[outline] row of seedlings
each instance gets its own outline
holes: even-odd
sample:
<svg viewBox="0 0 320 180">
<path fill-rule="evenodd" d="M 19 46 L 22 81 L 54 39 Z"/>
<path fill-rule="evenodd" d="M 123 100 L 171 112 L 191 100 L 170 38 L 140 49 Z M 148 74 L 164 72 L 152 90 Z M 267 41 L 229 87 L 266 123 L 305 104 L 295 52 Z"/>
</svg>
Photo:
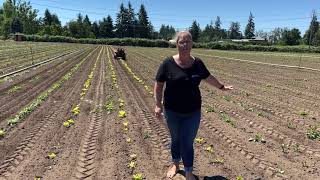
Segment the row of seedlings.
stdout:
<svg viewBox="0 0 320 180">
<path fill-rule="evenodd" d="M 117 89 L 116 93 L 119 97 L 117 102 L 119 107 L 118 116 L 119 120 L 123 120 L 122 125 L 124 139 L 128 145 L 129 147 L 133 142 L 132 138 L 128 135 L 128 132 L 130 127 L 129 123 L 125 109 L 125 102 L 124 100 L 120 98 L 119 87 L 117 83 L 117 77 L 116 72 L 110 57 L 109 55 L 109 51 L 108 50 L 108 54 L 110 74 L 112 81 L 112 86 L 116 88 Z M 133 180 L 142 180 L 143 178 L 143 174 L 139 172 L 134 172 L 136 171 L 137 163 L 137 155 L 133 152 L 129 152 L 129 161 L 127 165 L 131 172 Z M 112 100 L 109 96 L 108 100 L 109 99 L 106 105 L 106 108 L 109 114 L 113 109 L 113 105 Z M 131 149 L 133 148 L 128 148 Z"/>
<path fill-rule="evenodd" d="M 69 128 L 75 124 L 75 121 L 77 117 L 78 117 L 80 113 L 80 109 L 81 101 L 80 102 L 71 109 L 71 117 L 67 118 L 67 120 L 63 122 L 63 126 L 67 128 Z M 87 79 L 83 85 L 83 88 L 81 93 L 80 94 L 80 100 L 84 99 L 83 98 L 86 94 L 91 84 L 91 82 L 93 78 L 93 74 L 96 68 L 97 62 L 100 56 L 101 52 L 101 50 L 92 69 L 90 73 L 89 74 Z M 51 152 L 48 154 L 48 158 L 53 159 L 57 158 L 56 157 L 56 153 L 55 152 Z"/>
<path fill-rule="evenodd" d="M 8 126 L 6 127 L 1 128 L 0 133 L 0 138 L 3 138 L 6 134 L 6 130 L 10 129 L 11 128 L 17 124 L 22 121 L 29 115 L 38 107 L 44 102 L 48 99 L 49 95 L 51 94 L 63 85 L 63 83 L 70 79 L 74 74 L 80 67 L 83 63 L 92 53 L 89 54 L 89 55 L 80 62 L 77 64 L 67 73 L 58 81 L 52 85 L 49 89 L 42 93 L 34 100 L 17 113 L 14 118 L 11 118 L 7 120 Z"/>
<path fill-rule="evenodd" d="M 150 86 L 141 78 L 134 73 L 125 61 L 122 60 L 121 62 L 124 67 L 125 67 L 128 72 L 128 73 L 132 75 L 133 79 L 139 83 L 144 86 L 144 88 L 147 92 L 148 94 L 153 95 L 153 91 L 151 86 Z"/>
</svg>

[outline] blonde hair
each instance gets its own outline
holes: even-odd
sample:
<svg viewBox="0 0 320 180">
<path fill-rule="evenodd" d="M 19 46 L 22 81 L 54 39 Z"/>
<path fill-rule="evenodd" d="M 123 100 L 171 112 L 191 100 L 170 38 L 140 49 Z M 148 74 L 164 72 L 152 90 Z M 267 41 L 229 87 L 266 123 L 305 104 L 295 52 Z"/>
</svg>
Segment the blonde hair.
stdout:
<svg viewBox="0 0 320 180">
<path fill-rule="evenodd" d="M 177 44 L 179 40 L 179 39 L 182 35 L 183 34 L 187 34 L 190 38 L 192 41 L 192 36 L 190 32 L 188 31 L 179 31 L 181 32 L 177 32 L 174 39 Z"/>
</svg>

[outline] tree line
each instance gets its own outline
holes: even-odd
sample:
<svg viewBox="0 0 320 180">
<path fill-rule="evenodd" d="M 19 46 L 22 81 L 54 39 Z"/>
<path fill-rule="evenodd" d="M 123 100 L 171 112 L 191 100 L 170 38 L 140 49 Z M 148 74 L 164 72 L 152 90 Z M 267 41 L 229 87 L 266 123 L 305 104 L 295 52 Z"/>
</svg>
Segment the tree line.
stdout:
<svg viewBox="0 0 320 180">
<path fill-rule="evenodd" d="M 300 45 L 304 44 L 308 45 L 319 46 L 320 44 L 320 33 L 319 22 L 317 19 L 317 13 L 313 10 L 311 21 L 308 29 L 302 37 L 300 30 L 296 28 L 288 29 L 290 28 L 276 28 L 269 32 L 265 32 L 261 30 L 257 31 L 255 29 L 254 17 L 251 12 L 249 16 L 247 25 L 243 34 L 240 30 L 240 22 L 231 22 L 229 29 L 225 29 L 221 28 L 221 20 L 219 16 L 216 19 L 214 23 L 207 24 L 203 30 L 200 29 L 200 25 L 194 20 L 190 28 L 190 31 L 193 36 L 195 41 L 202 42 L 207 42 L 218 41 L 226 39 L 241 39 L 245 38 L 247 39 L 251 39 L 255 37 L 259 37 L 266 40 L 271 44 L 276 45 Z"/>
<path fill-rule="evenodd" d="M 77 14 L 76 18 L 62 25 L 57 15 L 46 9 L 43 17 L 38 17 L 39 11 L 32 8 L 30 3 L 23 0 L 6 0 L 0 8 L 0 34 L 4 39 L 8 38 L 11 34 L 17 33 L 43 35 L 66 36 L 76 38 L 135 38 L 158 39 L 171 40 L 177 31 L 173 26 L 162 24 L 158 32 L 155 30 L 149 18 L 148 14 L 144 5 L 142 3 L 137 14 L 129 1 L 126 7 L 123 3 L 120 4 L 119 11 L 116 15 L 116 19 L 114 21 L 109 14 L 101 20 L 92 22 L 87 15 Z M 240 31 L 241 27 L 239 22 L 231 22 L 228 29 L 222 28 L 222 20 L 218 15 L 215 20 L 206 25 L 204 29 L 201 29 L 199 24 L 195 19 L 192 23 L 191 26 L 185 29 L 190 31 L 195 42 L 206 43 L 210 42 L 223 41 L 233 39 L 251 39 L 257 37 L 264 39 L 272 45 L 299 45 L 303 44 L 316 46 L 320 46 L 320 35 L 319 22 L 317 19 L 317 13 L 313 10 L 311 21 L 308 29 L 302 37 L 300 30 L 296 28 L 276 28 L 268 33 L 261 30 L 256 30 L 253 14 L 250 12 L 247 24 L 243 33 Z"/>
</svg>

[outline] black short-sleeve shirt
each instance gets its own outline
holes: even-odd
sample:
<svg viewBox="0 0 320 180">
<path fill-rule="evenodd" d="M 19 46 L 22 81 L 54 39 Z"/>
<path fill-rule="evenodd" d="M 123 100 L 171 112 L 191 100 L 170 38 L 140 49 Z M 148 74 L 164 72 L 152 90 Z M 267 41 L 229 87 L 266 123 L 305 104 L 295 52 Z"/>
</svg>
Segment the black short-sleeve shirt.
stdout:
<svg viewBox="0 0 320 180">
<path fill-rule="evenodd" d="M 166 85 L 164 93 L 164 108 L 177 112 L 183 113 L 187 113 L 195 111 L 201 109 L 201 96 L 199 88 L 200 81 L 207 78 L 210 74 L 210 73 L 200 58 L 196 58 L 191 67 L 187 68 L 181 68 L 175 61 L 172 57 L 167 57 L 160 66 L 157 73 L 156 78 L 157 82 L 166 82 Z"/>
</svg>

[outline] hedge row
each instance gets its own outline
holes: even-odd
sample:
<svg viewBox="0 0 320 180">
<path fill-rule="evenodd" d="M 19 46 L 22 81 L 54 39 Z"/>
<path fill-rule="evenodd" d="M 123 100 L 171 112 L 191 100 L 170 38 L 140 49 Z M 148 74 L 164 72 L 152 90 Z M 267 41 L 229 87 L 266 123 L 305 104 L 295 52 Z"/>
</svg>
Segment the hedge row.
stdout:
<svg viewBox="0 0 320 180">
<path fill-rule="evenodd" d="M 22 35 L 22 40 L 25 41 L 46 42 L 65 42 L 72 43 L 93 44 L 106 44 L 111 45 L 128 46 L 132 46 L 153 47 L 169 47 L 169 42 L 164 40 L 152 40 L 148 39 L 128 38 L 118 38 L 100 39 L 96 39 L 84 38 L 78 39 L 70 37 L 60 36 L 52 36 L 26 35 Z"/>
<path fill-rule="evenodd" d="M 78 39 L 70 37 L 58 36 L 50 36 L 28 35 L 22 35 L 22 40 L 25 41 L 48 42 L 65 42 L 72 43 L 95 44 L 103 44 L 125 46 L 131 46 L 154 47 L 170 47 L 172 48 L 176 46 L 171 44 L 167 41 L 163 40 L 137 39 L 139 38 L 120 38 L 98 39 L 92 39 L 86 38 L 82 39 Z M 320 47 L 297 46 L 277 46 L 257 45 L 241 44 L 229 42 L 212 42 L 210 43 L 194 43 L 194 48 L 205 48 L 209 49 L 230 50 L 258 51 L 279 52 L 289 52 L 310 53 L 320 53 Z"/>
<path fill-rule="evenodd" d="M 216 42 L 212 42 L 210 43 L 194 43 L 194 48 L 203 48 L 210 49 L 229 50 L 233 50 L 252 51 L 257 51 L 276 52 L 289 52 L 308 53 L 320 53 L 320 47 L 309 47 L 304 45 L 298 46 L 272 46 L 252 45 L 247 45 L 232 43 L 227 43 L 223 42 L 223 43 Z"/>
</svg>

